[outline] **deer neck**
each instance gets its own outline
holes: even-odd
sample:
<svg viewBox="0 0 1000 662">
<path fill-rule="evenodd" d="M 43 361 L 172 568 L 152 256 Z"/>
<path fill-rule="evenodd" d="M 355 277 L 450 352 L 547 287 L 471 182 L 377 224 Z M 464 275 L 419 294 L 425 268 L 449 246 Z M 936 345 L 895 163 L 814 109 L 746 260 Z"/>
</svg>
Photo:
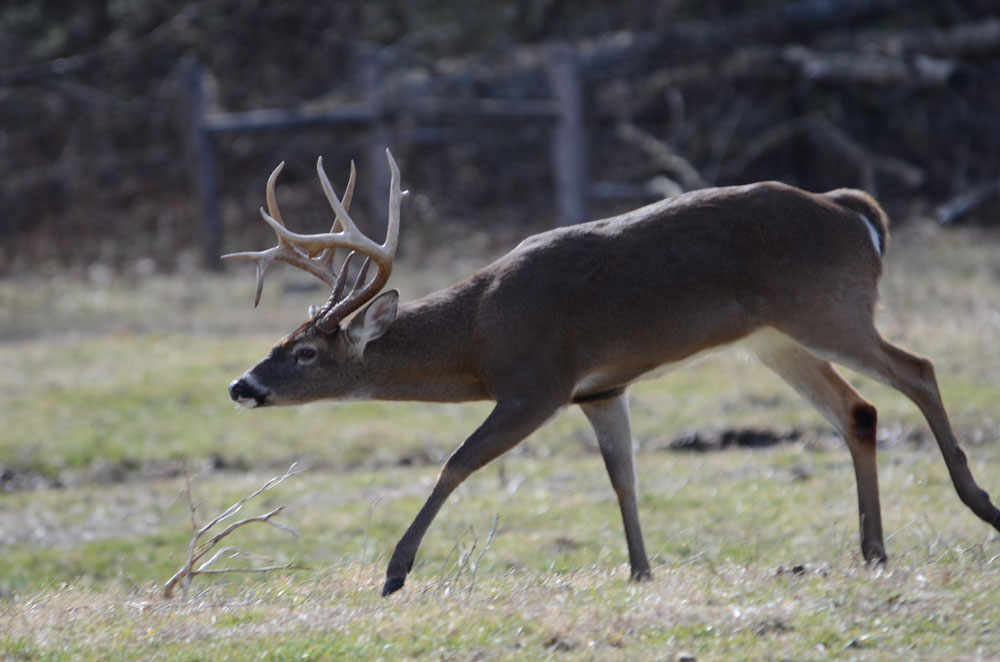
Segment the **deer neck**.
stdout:
<svg viewBox="0 0 1000 662">
<path fill-rule="evenodd" d="M 461 309 L 465 297 L 448 296 L 441 292 L 400 306 L 396 319 L 382 337 L 369 342 L 361 359 L 358 398 L 362 399 L 426 401 L 431 402 L 457 402 L 490 399 L 475 369 L 470 351 L 471 315 L 465 315 Z"/>
</svg>

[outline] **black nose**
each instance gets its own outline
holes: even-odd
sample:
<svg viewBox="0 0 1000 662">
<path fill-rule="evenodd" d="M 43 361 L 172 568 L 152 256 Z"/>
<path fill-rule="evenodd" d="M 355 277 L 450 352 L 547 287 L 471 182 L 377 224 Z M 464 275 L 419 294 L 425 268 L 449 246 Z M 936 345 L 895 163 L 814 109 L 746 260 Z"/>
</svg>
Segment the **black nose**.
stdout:
<svg viewBox="0 0 1000 662">
<path fill-rule="evenodd" d="M 229 386 L 229 393 L 232 400 L 241 404 L 253 406 L 259 406 L 263 404 L 269 392 L 268 390 L 263 388 L 246 377 L 240 377 L 232 382 Z"/>
</svg>

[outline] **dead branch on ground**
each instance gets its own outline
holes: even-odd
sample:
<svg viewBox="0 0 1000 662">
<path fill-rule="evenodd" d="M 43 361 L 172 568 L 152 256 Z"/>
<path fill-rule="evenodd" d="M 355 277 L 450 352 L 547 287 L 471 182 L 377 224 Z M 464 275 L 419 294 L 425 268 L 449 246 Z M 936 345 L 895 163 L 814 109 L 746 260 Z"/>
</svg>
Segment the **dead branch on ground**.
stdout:
<svg viewBox="0 0 1000 662">
<path fill-rule="evenodd" d="M 171 598 L 176 584 L 181 583 L 184 599 L 187 599 L 191 581 L 196 575 L 239 573 L 262 573 L 283 570 L 299 570 L 307 568 L 292 561 L 281 565 L 216 568 L 209 567 L 219 559 L 227 555 L 231 559 L 244 553 L 239 547 L 225 546 L 219 549 L 196 568 L 196 564 L 213 550 L 224 539 L 239 528 L 256 522 L 268 524 L 298 538 L 298 531 L 271 520 L 283 511 L 284 506 L 279 506 L 264 514 L 243 519 L 230 524 L 207 540 L 203 540 L 215 526 L 238 513 L 246 503 L 263 493 L 278 486 L 286 479 L 299 473 L 294 462 L 283 475 L 272 478 L 254 492 L 240 499 L 205 525 L 198 527 L 196 516 L 197 505 L 193 495 L 191 477 L 184 465 L 185 483 L 184 494 L 188 500 L 191 526 L 193 534 L 188 547 L 188 557 L 185 563 L 163 586 L 164 598 Z"/>
</svg>

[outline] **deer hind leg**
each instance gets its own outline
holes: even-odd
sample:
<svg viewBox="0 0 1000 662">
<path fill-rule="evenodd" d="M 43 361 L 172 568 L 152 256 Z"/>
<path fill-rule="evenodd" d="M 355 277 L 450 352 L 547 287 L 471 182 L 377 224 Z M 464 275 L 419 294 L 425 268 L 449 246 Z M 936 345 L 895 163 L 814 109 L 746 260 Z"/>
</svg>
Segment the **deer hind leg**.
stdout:
<svg viewBox="0 0 1000 662">
<path fill-rule="evenodd" d="M 630 417 L 626 394 L 623 392 L 615 396 L 595 401 L 581 402 L 580 406 L 594 430 L 614 490 L 617 496 L 623 520 L 631 569 L 631 577 L 636 580 L 649 579 L 651 572 L 644 546 L 638 514 L 636 480 Z"/>
<path fill-rule="evenodd" d="M 851 453 L 856 479 L 859 513 L 861 550 L 866 561 L 876 563 L 886 560 L 881 519 L 876 458 L 876 435 L 877 413 L 875 407 L 859 395 L 835 370 L 829 363 L 817 357 L 805 348 L 791 339 L 776 332 L 768 332 L 753 348 L 764 365 L 770 368 L 816 408 L 844 438 Z"/>
<path fill-rule="evenodd" d="M 1000 530 L 1000 511 L 993 505 L 987 492 L 980 488 L 973 477 L 965 454 L 956 440 L 940 394 L 932 362 L 928 359 L 914 355 L 880 338 L 869 350 L 870 354 L 857 364 L 857 368 L 899 390 L 918 406 L 928 423 L 936 440 L 956 490 L 961 500 L 979 517 Z"/>
<path fill-rule="evenodd" d="M 809 338 L 798 338 L 815 353 L 847 366 L 888 385 L 902 393 L 917 405 L 931 428 L 959 497 L 979 517 L 1000 531 L 1000 511 L 992 503 L 989 496 L 976 482 L 969 468 L 966 456 L 956 440 L 940 395 L 933 365 L 930 360 L 913 354 L 884 340 L 873 325 L 844 328 L 830 326 L 824 334 L 811 333 Z"/>
</svg>

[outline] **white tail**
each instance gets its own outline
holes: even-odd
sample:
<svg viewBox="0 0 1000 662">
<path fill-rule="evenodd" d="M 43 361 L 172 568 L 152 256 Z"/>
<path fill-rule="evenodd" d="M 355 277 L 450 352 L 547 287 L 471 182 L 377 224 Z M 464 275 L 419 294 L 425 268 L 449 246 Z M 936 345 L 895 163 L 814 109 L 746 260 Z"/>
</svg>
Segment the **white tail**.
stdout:
<svg viewBox="0 0 1000 662">
<path fill-rule="evenodd" d="M 388 238 L 383 246 L 360 237 L 320 169 L 323 184 L 343 231 L 309 237 L 285 230 L 273 200 L 274 174 L 268 184 L 269 222 L 279 234 L 279 247 L 251 255 L 258 265 L 258 296 L 264 271 L 271 259 L 280 259 L 319 276 L 335 290 L 326 307 L 272 349 L 271 354 L 230 385 L 231 398 L 246 406 L 287 405 L 334 397 L 449 402 L 492 399 L 497 405 L 485 421 L 448 459 L 429 498 L 395 548 L 388 567 L 383 595 L 401 588 L 425 532 L 446 498 L 468 475 L 516 445 L 565 405 L 578 404 L 592 424 L 621 508 L 633 578 L 646 578 L 650 573 L 639 523 L 629 412 L 624 389 L 658 367 L 728 343 L 744 341 L 766 364 L 803 396 L 846 438 L 856 473 L 863 558 L 873 563 L 885 560 L 876 469 L 876 410 L 831 367 L 838 362 L 894 387 L 915 402 L 929 422 L 960 498 L 981 518 L 1000 530 L 1000 513 L 973 479 L 943 407 L 931 362 L 886 342 L 874 327 L 873 314 L 889 227 L 884 212 L 869 195 L 853 189 L 814 194 L 776 183 L 703 190 L 669 199 L 620 216 L 538 234 L 467 280 L 416 301 L 399 304 L 395 290 L 375 296 L 389 275 L 399 217 L 398 172 L 390 156 L 393 173 Z M 368 284 L 362 274 L 341 307 L 347 267 L 335 274 L 332 251 L 343 245 L 374 260 L 380 274 Z M 370 304 L 347 322 L 344 317 L 370 300 Z"/>
</svg>

